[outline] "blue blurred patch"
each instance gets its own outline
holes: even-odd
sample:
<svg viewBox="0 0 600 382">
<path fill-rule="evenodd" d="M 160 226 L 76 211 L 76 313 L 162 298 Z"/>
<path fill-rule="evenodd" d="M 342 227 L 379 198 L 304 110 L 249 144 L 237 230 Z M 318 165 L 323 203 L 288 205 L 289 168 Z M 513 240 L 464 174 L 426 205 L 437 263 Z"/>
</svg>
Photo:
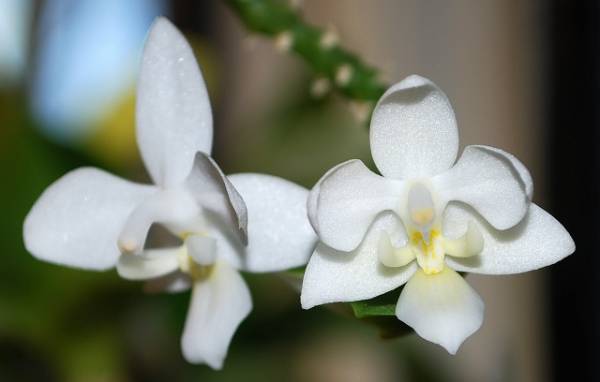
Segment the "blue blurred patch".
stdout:
<svg viewBox="0 0 600 382">
<path fill-rule="evenodd" d="M 44 3 L 37 35 L 38 46 L 31 92 L 31 105 L 34 114 L 46 132 L 54 138 L 64 142 L 73 142 L 84 138 L 93 126 L 134 85 L 142 46 L 147 30 L 155 17 L 167 13 L 167 2 L 162 0 L 50 0 Z"/>
</svg>

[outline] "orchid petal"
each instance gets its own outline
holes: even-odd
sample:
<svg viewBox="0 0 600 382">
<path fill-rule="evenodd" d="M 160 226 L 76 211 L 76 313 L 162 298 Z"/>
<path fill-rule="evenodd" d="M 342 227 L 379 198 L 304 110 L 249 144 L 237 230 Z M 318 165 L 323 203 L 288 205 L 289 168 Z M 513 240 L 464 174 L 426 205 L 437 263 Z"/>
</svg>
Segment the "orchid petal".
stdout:
<svg viewBox="0 0 600 382">
<path fill-rule="evenodd" d="M 337 168 L 321 181 L 316 215 L 317 219 L 318 234 L 321 241 L 331 248 L 342 251 L 352 251 L 361 243 L 370 225 L 378 214 L 386 210 L 394 210 L 397 206 L 402 183 L 400 181 L 386 179 L 372 172 L 359 160 L 352 160 Z"/>
<path fill-rule="evenodd" d="M 247 226 L 248 222 L 247 209 L 245 202 L 239 193 L 212 158 L 199 151 L 195 156 L 193 169 L 187 178 L 185 183 L 186 187 L 194 197 L 199 205 L 203 207 L 204 211 L 221 220 L 224 224 L 226 229 L 231 230 L 236 234 L 244 245 L 247 244 Z"/>
<path fill-rule="evenodd" d="M 136 111 L 138 144 L 147 169 L 157 185 L 173 187 L 181 183 L 190 172 L 195 154 L 198 150 L 210 155 L 212 143 L 212 117 L 209 99 L 204 82 L 192 49 L 182 34 L 166 18 L 158 17 L 152 26 L 145 45 L 138 82 Z"/>
<path fill-rule="evenodd" d="M 248 237 L 248 245 L 244 246 L 237 240 L 229 235 L 224 234 L 223 230 L 218 230 L 212 234 L 218 238 L 219 255 L 225 259 L 233 266 L 252 272 L 268 272 L 279 271 L 305 265 L 308 261 L 316 243 L 317 239 L 306 217 L 306 203 L 308 191 L 304 188 L 294 183 L 274 176 L 248 173 L 228 176 L 231 182 L 243 197 L 248 209 L 249 226 Z"/>
<path fill-rule="evenodd" d="M 444 216 L 445 235 L 455 235 L 463 231 L 467 223 L 477 225 L 483 237 L 484 246 L 482 252 L 477 256 L 466 258 L 454 258 L 446 257 L 447 264 L 458 271 L 488 274 L 512 274 L 525 272 L 538 269 L 558 262 L 575 251 L 574 241 L 566 230 L 555 218 L 538 206 L 532 203 L 526 216 L 518 225 L 508 230 L 500 231 L 495 229 L 486 222 L 475 212 L 466 206 L 455 204 L 449 205 Z"/>
<path fill-rule="evenodd" d="M 183 249 L 180 248 L 167 248 L 163 249 L 157 249 L 147 250 L 143 253 L 138 255 L 128 254 L 121 255 L 116 266 L 118 274 L 123 278 L 131 280 L 144 280 L 164 276 L 177 270 L 179 267 L 178 253 Z"/>
<path fill-rule="evenodd" d="M 521 177 L 510 159 L 497 150 L 491 150 L 484 146 L 468 146 L 454 167 L 448 171 L 431 179 L 445 201 L 460 201 L 472 206 L 491 224 L 496 228 L 502 230 L 510 228 L 522 220 L 527 212 L 529 204 L 529 199 Z"/>
<path fill-rule="evenodd" d="M 396 314 L 399 319 L 413 328 L 418 335 L 427 340 L 442 346 L 451 354 L 455 354 L 464 340 L 480 328 L 483 320 L 484 304 L 480 297 L 466 282 L 462 277 L 450 268 L 446 267 L 440 274 L 427 275 L 421 270 L 417 271 L 404 287 L 402 291 L 396 307 Z"/>
<path fill-rule="evenodd" d="M 131 211 L 154 191 L 153 187 L 140 185 L 124 180 L 94 168 L 81 168 L 68 173 L 48 187 L 40 197 L 27 216 L 23 227 L 25 246 L 36 258 L 58 264 L 87 269 L 105 270 L 114 266 L 120 254 L 117 244 L 119 233 Z"/>
<path fill-rule="evenodd" d="M 318 217 L 317 213 L 318 209 L 318 200 L 320 192 L 320 187 L 322 182 L 330 176 L 334 172 L 339 168 L 344 166 L 350 162 L 355 160 L 351 160 L 349 161 L 343 162 L 329 169 L 317 182 L 310 191 L 307 201 L 307 209 L 309 221 L 315 232 L 319 232 L 318 225 Z"/>
<path fill-rule="evenodd" d="M 231 340 L 238 326 L 253 308 L 249 289 L 237 271 L 224 263 L 217 262 L 209 276 L 194 283 L 189 311 L 187 317 L 181 344 L 184 357 L 190 363 L 205 363 L 214 369 L 221 369 Z"/>
<path fill-rule="evenodd" d="M 403 285 L 415 272 L 417 265 L 413 262 L 403 267 L 386 267 L 378 260 L 378 245 L 382 231 L 395 238 L 402 237 L 406 241 L 406 235 L 403 228 L 394 215 L 388 213 L 378 217 L 367 234 L 365 239 L 357 249 L 349 253 L 337 251 L 323 244 L 319 243 L 312 256 L 305 271 L 301 295 L 301 302 L 304 309 L 327 303 L 356 301 L 373 298 Z"/>
<path fill-rule="evenodd" d="M 533 196 L 534 187 L 532 178 L 530 172 L 522 162 L 512 154 L 500 149 L 494 147 L 481 145 L 475 145 L 471 147 L 480 147 L 487 150 L 492 151 L 500 155 L 505 157 L 509 161 L 510 161 L 519 176 L 522 183 L 522 186 L 527 195 L 530 202 Z"/>
<path fill-rule="evenodd" d="M 445 94 L 432 82 L 420 76 L 412 75 L 388 89 L 379 101 L 373 112 L 370 130 L 370 140 L 372 156 L 380 172 L 386 177 L 403 179 L 429 177 L 450 168 L 457 156 L 459 140 L 455 117 L 452 107 Z"/>
</svg>

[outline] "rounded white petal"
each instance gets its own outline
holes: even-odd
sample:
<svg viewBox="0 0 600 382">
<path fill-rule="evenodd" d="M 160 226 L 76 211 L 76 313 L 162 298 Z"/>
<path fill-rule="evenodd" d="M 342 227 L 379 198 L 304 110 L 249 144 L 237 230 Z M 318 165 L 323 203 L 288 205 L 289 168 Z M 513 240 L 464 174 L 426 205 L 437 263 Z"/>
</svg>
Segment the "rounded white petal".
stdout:
<svg viewBox="0 0 600 382">
<path fill-rule="evenodd" d="M 533 195 L 534 187 L 532 178 L 530 172 L 522 162 L 512 154 L 500 149 L 490 146 L 476 145 L 472 147 L 479 147 L 495 152 L 510 161 L 519 176 L 522 183 L 521 184 L 531 202 Z"/>
<path fill-rule="evenodd" d="M 468 146 L 454 167 L 448 171 L 433 178 L 432 182 L 445 202 L 454 201 L 463 202 L 473 207 L 491 224 L 498 229 L 508 229 L 521 221 L 527 212 L 530 201 L 520 175 L 513 162 L 500 152 L 483 146 Z"/>
<path fill-rule="evenodd" d="M 59 264 L 87 269 L 103 270 L 114 266 L 120 254 L 117 244 L 117 238 L 128 216 L 135 207 L 156 190 L 154 187 L 139 185 L 119 178 L 95 168 L 81 168 L 70 172 L 55 182 L 44 191 L 25 219 L 23 231 L 25 245 L 28 251 L 39 259 Z"/>
<path fill-rule="evenodd" d="M 396 307 L 396 314 L 399 319 L 413 328 L 418 335 L 431 342 L 441 345 L 451 354 L 455 354 L 459 347 L 465 339 L 479 329 L 483 321 L 484 311 L 484 304 L 480 297 L 466 282 L 462 277 L 446 266 L 442 272 L 434 275 L 426 275 L 422 270 L 418 270 L 406 284 L 402 291 Z"/>
<path fill-rule="evenodd" d="M 197 202 L 202 207 L 208 218 L 219 219 L 227 229 L 235 233 L 239 238 L 243 244 L 247 244 L 247 231 L 248 217 L 247 208 L 243 198 L 211 157 L 199 151 L 194 158 L 194 165 L 185 183 L 186 187 Z"/>
<path fill-rule="evenodd" d="M 308 309 L 314 306 L 327 303 L 355 301 L 369 299 L 399 287 L 407 281 L 415 271 L 417 267 L 415 261 L 403 267 L 385 267 L 378 258 L 378 246 L 380 237 L 383 231 L 394 238 L 405 236 L 404 229 L 393 214 L 386 214 L 378 218 L 371 228 L 362 244 L 355 250 L 349 253 L 337 251 L 321 243 L 316 248 L 309 262 L 304 275 L 301 296 L 302 308 Z"/>
<path fill-rule="evenodd" d="M 444 219 L 444 228 L 445 234 L 454 236 L 464 231 L 467 224 L 472 221 L 478 226 L 483 238 L 483 250 L 479 255 L 467 258 L 454 258 L 446 257 L 447 264 L 458 271 L 488 274 L 510 274 L 526 272 L 544 267 L 561 260 L 575 251 L 575 243 L 564 227 L 553 217 L 541 208 L 532 203 L 527 214 L 521 223 L 511 229 L 502 231 L 496 230 L 484 221 L 477 213 L 465 206 L 452 204 L 447 207 Z"/>
<path fill-rule="evenodd" d="M 362 241 L 369 227 L 377 215 L 383 211 L 397 209 L 399 202 L 402 185 L 401 181 L 386 179 L 372 172 L 359 160 L 352 160 L 337 168 L 321 181 L 316 214 L 319 238 L 326 245 L 334 249 L 342 251 L 350 251 L 355 249 Z"/>
<path fill-rule="evenodd" d="M 314 230 L 318 233 L 318 220 L 317 216 L 318 200 L 320 192 L 320 188 L 321 184 L 330 174 L 334 172 L 339 168 L 355 160 L 351 160 L 339 164 L 333 167 L 326 172 L 317 182 L 310 191 L 307 202 L 307 208 L 308 216 L 310 223 Z"/>
<path fill-rule="evenodd" d="M 370 142 L 373 159 L 381 173 L 387 177 L 406 179 L 428 177 L 448 169 L 455 161 L 458 150 L 459 138 L 453 109 L 445 94 L 432 82 L 420 76 L 412 75 L 388 89 L 379 101 L 373 112 L 370 129 Z"/>
<path fill-rule="evenodd" d="M 248 209 L 248 245 L 244 246 L 232 236 L 224 234 L 222 230 L 218 230 L 214 233 L 218 238 L 218 254 L 233 265 L 249 272 L 268 272 L 279 271 L 305 265 L 308 261 L 316 243 L 317 239 L 307 219 L 306 203 L 308 191 L 304 188 L 294 183 L 274 176 L 248 173 L 231 175 L 229 179 L 243 197 Z"/>
<path fill-rule="evenodd" d="M 138 255 L 130 254 L 121 255 L 116 266 L 117 271 L 120 276 L 126 279 L 135 280 L 143 280 L 155 278 L 167 275 L 175 271 L 179 268 L 178 254 L 181 248 L 167 248 L 161 249 L 146 250 L 144 253 Z"/>
<path fill-rule="evenodd" d="M 196 151 L 201 151 L 210 154 L 212 145 L 212 117 L 209 99 L 203 78 L 192 50 L 185 38 L 166 18 L 159 17 L 152 25 L 144 48 L 140 73 L 138 81 L 136 115 L 138 144 L 147 169 L 156 183 L 163 186 L 173 186 L 183 181 L 190 171 Z"/>
<path fill-rule="evenodd" d="M 252 309 L 252 303 L 249 289 L 238 272 L 224 263 L 217 262 L 207 279 L 199 280 L 194 283 L 189 311 L 187 317 L 181 344 L 184 357 L 190 363 L 205 363 L 214 369 L 221 369 L 225 357 L 232 338 L 237 328 Z"/>
</svg>

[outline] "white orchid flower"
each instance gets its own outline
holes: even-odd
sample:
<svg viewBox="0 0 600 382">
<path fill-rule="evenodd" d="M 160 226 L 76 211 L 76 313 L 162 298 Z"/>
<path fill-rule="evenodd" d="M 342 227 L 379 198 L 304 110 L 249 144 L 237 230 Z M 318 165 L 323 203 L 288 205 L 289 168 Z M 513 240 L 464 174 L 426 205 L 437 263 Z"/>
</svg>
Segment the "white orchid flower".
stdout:
<svg viewBox="0 0 600 382">
<path fill-rule="evenodd" d="M 435 84 L 420 76 L 411 76 L 387 90 L 376 106 L 371 121 L 370 142 L 373 159 L 383 176 L 372 173 L 360 160 L 350 160 L 335 167 L 325 174 L 311 192 L 308 203 L 309 218 L 321 241 L 310 260 L 305 273 L 301 297 L 302 306 L 307 309 L 319 304 L 370 299 L 404 285 L 396 306 L 396 316 L 415 330 L 420 336 L 445 348 L 453 355 L 464 340 L 482 325 L 484 304 L 478 295 L 456 271 L 486 274 L 509 274 L 529 271 L 555 263 L 573 252 L 575 245 L 569 234 L 558 221 L 531 201 L 533 187 L 531 178 L 525 166 L 513 156 L 501 150 L 484 146 L 468 146 L 455 164 L 459 141 L 454 113 L 446 96 Z"/>
<path fill-rule="evenodd" d="M 81 168 L 70 172 L 50 186 L 33 206 L 24 223 L 24 238 L 27 249 L 37 258 L 54 263 L 94 270 L 105 270 L 116 266 L 121 277 L 137 280 L 152 280 L 169 292 L 193 287 L 192 298 L 182 340 L 183 354 L 188 361 L 221 368 L 231 339 L 238 325 L 250 312 L 252 305 L 249 290 L 238 271 L 263 272 L 277 271 L 305 265 L 317 239 L 306 218 L 307 190 L 293 183 L 272 176 L 256 174 L 239 174 L 226 177 L 209 155 L 212 142 L 212 116 L 208 97 L 202 76 L 190 47 L 179 31 L 166 19 L 159 17 L 152 26 L 144 49 L 137 96 L 137 140 L 147 169 L 156 185 L 152 186 L 133 183 L 94 168 Z M 144 245 L 150 226 L 157 222 L 182 239 L 182 245 L 174 248 L 146 249 Z"/>
</svg>

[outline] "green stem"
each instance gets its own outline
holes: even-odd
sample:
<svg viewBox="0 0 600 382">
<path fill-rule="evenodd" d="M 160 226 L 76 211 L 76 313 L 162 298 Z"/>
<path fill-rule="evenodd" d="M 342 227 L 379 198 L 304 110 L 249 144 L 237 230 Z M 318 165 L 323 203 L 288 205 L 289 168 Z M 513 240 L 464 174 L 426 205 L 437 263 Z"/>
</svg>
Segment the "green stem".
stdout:
<svg viewBox="0 0 600 382">
<path fill-rule="evenodd" d="M 325 31 L 319 28 L 309 25 L 284 1 L 270 0 L 224 0 L 251 31 L 273 37 L 279 36 L 285 33 L 290 37 L 291 44 L 290 48 L 305 60 L 316 74 L 327 77 L 334 86 L 344 95 L 349 98 L 360 101 L 377 101 L 388 87 L 377 79 L 377 70 L 363 63 L 358 56 L 343 49 L 336 44 L 327 47 L 322 41 Z M 348 73 L 347 80 L 341 81 L 337 78 L 341 67 Z"/>
</svg>

